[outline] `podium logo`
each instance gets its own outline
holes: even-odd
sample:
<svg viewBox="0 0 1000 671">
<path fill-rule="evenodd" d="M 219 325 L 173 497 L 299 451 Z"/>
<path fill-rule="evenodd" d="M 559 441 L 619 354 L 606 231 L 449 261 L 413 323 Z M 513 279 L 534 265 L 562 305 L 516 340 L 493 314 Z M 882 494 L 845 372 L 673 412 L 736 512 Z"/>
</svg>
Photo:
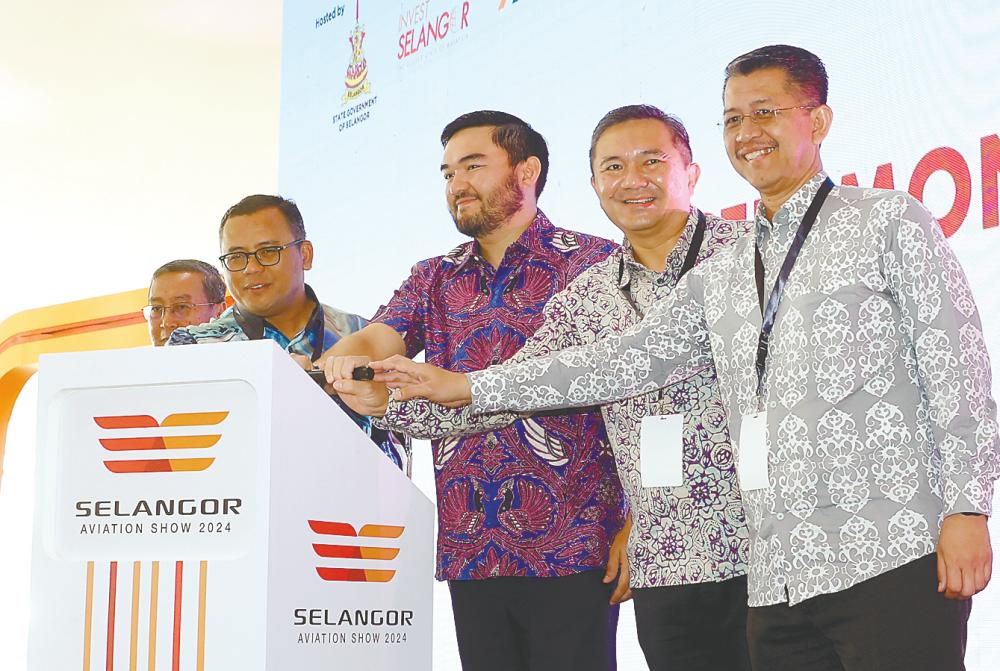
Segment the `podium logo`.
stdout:
<svg viewBox="0 0 1000 671">
<path fill-rule="evenodd" d="M 308 524 L 313 532 L 327 537 L 329 541 L 345 539 L 369 538 L 398 539 L 406 527 L 388 525 L 366 524 L 358 531 L 350 523 L 309 520 Z M 379 547 L 325 543 L 313 543 L 313 549 L 319 557 L 331 559 L 358 559 L 380 561 L 390 561 L 396 558 L 400 551 L 398 547 Z M 376 582 L 390 582 L 397 572 L 391 569 L 368 568 L 316 567 L 317 574 L 325 581 Z"/>
<path fill-rule="evenodd" d="M 222 434 L 193 433 L 189 435 L 152 435 L 117 437 L 116 433 L 128 430 L 175 427 L 189 427 L 193 430 L 218 425 L 228 416 L 229 412 L 204 412 L 200 413 L 177 413 L 169 415 L 160 422 L 150 415 L 104 416 L 93 418 L 98 426 L 111 432 L 98 440 L 104 449 L 111 452 L 136 451 L 149 451 L 149 457 L 125 459 L 107 460 L 103 462 L 106 468 L 113 473 L 186 472 L 205 471 L 215 462 L 215 457 L 169 458 L 169 451 L 181 449 L 210 449 L 218 443 Z"/>
</svg>

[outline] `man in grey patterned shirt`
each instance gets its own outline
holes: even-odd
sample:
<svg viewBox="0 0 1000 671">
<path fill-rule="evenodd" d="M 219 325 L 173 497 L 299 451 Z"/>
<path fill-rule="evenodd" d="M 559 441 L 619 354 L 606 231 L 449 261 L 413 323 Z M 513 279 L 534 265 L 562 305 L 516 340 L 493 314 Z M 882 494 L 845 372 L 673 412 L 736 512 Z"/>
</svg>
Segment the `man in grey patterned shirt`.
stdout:
<svg viewBox="0 0 1000 671">
<path fill-rule="evenodd" d="M 399 361 L 374 366 L 404 386 L 400 398 L 418 396 L 453 405 L 471 402 L 475 411 L 534 410 L 613 401 L 677 382 L 714 363 L 736 442 L 752 544 L 748 633 L 754 668 L 778 670 L 962 669 L 970 598 L 990 581 L 992 554 L 987 527 L 1000 460 L 990 367 L 979 317 L 965 277 L 935 220 L 919 202 L 903 192 L 832 186 L 822 168 L 819 149 L 832 124 L 822 61 L 806 50 L 779 45 L 756 50 L 734 60 L 726 69 L 724 139 L 731 163 L 761 194 L 755 233 L 694 270 L 634 328 L 596 344 L 459 377 Z M 761 338 L 764 313 L 776 316 L 770 338 Z M 771 305 L 765 312 L 765 289 L 773 286 Z M 754 427 L 767 427 L 767 441 Z"/>
<path fill-rule="evenodd" d="M 725 415 L 714 370 L 710 366 L 693 377 L 660 391 L 603 406 L 602 411 L 623 488 L 629 498 L 631 527 L 628 537 L 628 563 L 620 568 L 634 596 L 638 639 L 651 670 L 734 671 L 750 668 L 746 640 L 748 536 Z M 690 201 L 701 170 L 693 160 L 687 131 L 679 120 L 652 106 L 633 105 L 611 111 L 596 125 L 591 142 L 592 185 L 608 218 L 625 234 L 624 248 L 584 272 L 545 304 L 545 322 L 508 362 L 521 361 L 616 334 L 637 323 L 657 299 L 670 292 L 687 270 L 733 244 L 749 231 L 749 221 L 727 221 L 693 208 Z M 425 401 L 389 402 L 388 408 L 372 393 L 375 405 L 359 405 L 360 399 L 342 394 L 342 399 L 360 412 L 383 416 L 385 427 L 419 438 L 456 440 L 459 435 L 498 429 L 519 419 L 516 413 L 473 414 L 467 410 L 450 410 Z M 667 486 L 653 467 L 654 454 L 640 460 L 642 422 L 671 426 L 670 439 L 678 480 Z M 614 578 L 618 556 L 613 551 L 606 581 Z"/>
</svg>

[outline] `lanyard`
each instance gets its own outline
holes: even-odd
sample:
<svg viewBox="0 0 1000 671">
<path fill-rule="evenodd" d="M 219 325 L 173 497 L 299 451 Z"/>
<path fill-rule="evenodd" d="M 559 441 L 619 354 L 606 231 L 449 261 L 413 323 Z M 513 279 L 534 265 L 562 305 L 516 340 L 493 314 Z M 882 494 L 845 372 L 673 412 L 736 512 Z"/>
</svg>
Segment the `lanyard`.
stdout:
<svg viewBox="0 0 1000 671">
<path fill-rule="evenodd" d="M 317 334 L 317 340 L 310 358 L 315 363 L 324 352 L 325 330 L 325 314 L 321 305 L 317 299 L 315 308 L 305 328 L 305 336 L 308 340 L 308 333 L 312 328 Z M 240 310 L 238 305 L 234 305 L 233 315 L 239 325 L 250 340 L 260 340 L 264 338 L 265 320 L 257 315 L 245 314 Z"/>
<path fill-rule="evenodd" d="M 704 213 L 698 210 L 697 224 L 687 253 L 678 277 L 678 281 L 689 271 L 694 267 L 703 241 L 706 225 L 706 219 Z M 621 292 L 635 313 L 641 316 L 642 312 L 633 299 L 630 288 L 631 280 L 621 288 Z M 624 271 L 625 263 L 624 254 L 620 257 L 619 265 L 618 282 L 620 286 Z"/>
<path fill-rule="evenodd" d="M 765 307 L 764 298 L 764 267 L 759 245 L 755 240 L 755 276 L 759 303 L 762 315 L 762 324 L 758 342 L 756 368 L 758 382 L 757 389 L 758 398 L 762 398 L 764 376 L 769 347 L 769 341 L 785 286 L 799 254 L 825 200 L 834 185 L 828 177 L 820 186 L 799 227 L 784 260 Z"/>
</svg>

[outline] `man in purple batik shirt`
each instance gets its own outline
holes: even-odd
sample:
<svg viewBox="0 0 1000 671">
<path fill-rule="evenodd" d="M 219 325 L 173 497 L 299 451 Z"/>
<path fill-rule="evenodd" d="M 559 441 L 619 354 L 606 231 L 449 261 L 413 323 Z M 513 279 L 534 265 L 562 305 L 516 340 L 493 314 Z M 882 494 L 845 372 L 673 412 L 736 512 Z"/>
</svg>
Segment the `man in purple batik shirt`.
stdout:
<svg viewBox="0 0 1000 671">
<path fill-rule="evenodd" d="M 615 668 L 614 637 L 617 621 L 616 594 L 604 578 L 611 545 L 624 522 L 623 496 L 600 413 L 593 411 L 542 417 L 526 417 L 497 430 L 433 441 L 439 520 L 437 578 L 449 581 L 461 659 L 465 669 L 547 671 Z M 323 363 L 329 378 L 347 397 L 363 384 L 385 399 L 385 386 L 350 380 L 353 367 L 398 353 L 412 357 L 423 351 L 427 361 L 453 371 L 477 371 L 512 357 L 543 322 L 542 306 L 586 268 L 606 258 L 617 247 L 607 240 L 555 228 L 535 204 L 547 178 L 548 154 L 544 139 L 521 119 L 501 112 L 481 111 L 460 116 L 443 130 L 444 159 L 441 166 L 449 209 L 460 232 L 475 239 L 442 256 L 418 263 L 387 305 L 380 309 L 370 325 L 336 343 Z M 626 538 L 622 535 L 615 547 L 623 549 Z"/>
</svg>

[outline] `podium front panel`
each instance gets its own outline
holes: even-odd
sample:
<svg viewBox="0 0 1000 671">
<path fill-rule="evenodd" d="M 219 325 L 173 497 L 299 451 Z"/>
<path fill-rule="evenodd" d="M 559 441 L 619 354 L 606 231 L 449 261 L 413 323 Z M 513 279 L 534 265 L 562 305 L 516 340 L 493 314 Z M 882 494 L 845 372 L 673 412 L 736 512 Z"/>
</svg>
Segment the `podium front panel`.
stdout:
<svg viewBox="0 0 1000 671">
<path fill-rule="evenodd" d="M 433 506 L 340 409 L 273 342 L 267 341 L 172 348 L 62 354 L 42 357 L 39 374 L 39 434 L 29 636 L 29 670 L 109 668 L 253 670 L 355 668 L 430 668 Z M 407 632 L 407 637 L 377 638 L 372 634 Z M 324 638 L 348 643 L 323 645 Z"/>
</svg>

